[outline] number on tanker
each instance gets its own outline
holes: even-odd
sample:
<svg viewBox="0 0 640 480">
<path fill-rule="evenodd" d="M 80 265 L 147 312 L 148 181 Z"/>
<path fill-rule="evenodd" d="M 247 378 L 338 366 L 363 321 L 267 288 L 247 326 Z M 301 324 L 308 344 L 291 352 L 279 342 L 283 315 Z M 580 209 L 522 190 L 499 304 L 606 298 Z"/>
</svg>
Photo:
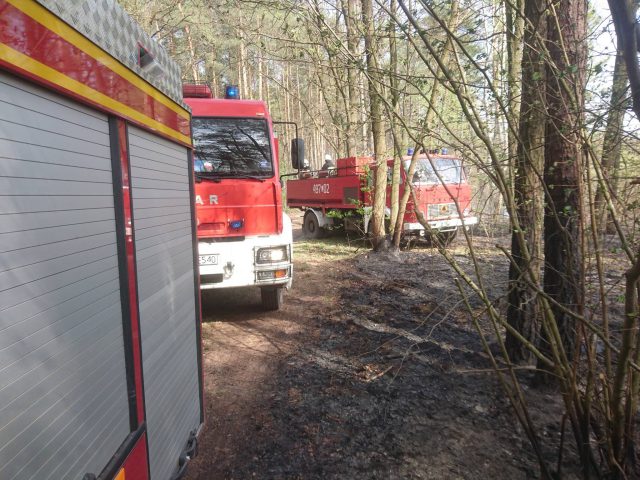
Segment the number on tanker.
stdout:
<svg viewBox="0 0 640 480">
<path fill-rule="evenodd" d="M 330 189 L 330 185 L 328 184 L 314 184 L 313 187 L 313 192 L 316 194 L 329 194 Z"/>
</svg>

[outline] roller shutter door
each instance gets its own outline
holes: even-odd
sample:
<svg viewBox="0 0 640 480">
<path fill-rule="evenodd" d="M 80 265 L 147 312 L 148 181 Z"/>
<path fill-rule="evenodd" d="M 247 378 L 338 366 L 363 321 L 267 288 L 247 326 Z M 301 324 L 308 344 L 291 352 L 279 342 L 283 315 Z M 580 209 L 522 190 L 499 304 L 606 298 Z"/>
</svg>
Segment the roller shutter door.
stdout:
<svg viewBox="0 0 640 480">
<path fill-rule="evenodd" d="M 129 137 L 135 244 L 136 252 L 145 398 L 151 477 L 155 480 L 168 480 L 176 469 L 179 456 L 192 432 L 200 425 L 200 398 L 196 322 L 196 294 L 194 282 L 191 206 L 189 187 L 188 153 L 185 148 L 134 127 L 129 127 Z"/>
<path fill-rule="evenodd" d="M 78 472 L 100 472 L 130 432 L 125 366 L 109 139 L 107 118 L 92 110 L 0 72 L 0 440 L 0 475 L 2 479 L 58 479 L 77 478 Z"/>
</svg>

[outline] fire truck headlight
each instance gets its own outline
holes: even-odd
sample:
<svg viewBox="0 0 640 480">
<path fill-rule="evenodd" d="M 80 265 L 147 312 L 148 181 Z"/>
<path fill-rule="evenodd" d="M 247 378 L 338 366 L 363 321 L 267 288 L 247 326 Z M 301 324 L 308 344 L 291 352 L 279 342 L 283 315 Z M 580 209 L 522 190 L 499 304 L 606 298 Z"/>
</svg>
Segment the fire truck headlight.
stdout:
<svg viewBox="0 0 640 480">
<path fill-rule="evenodd" d="M 288 260 L 288 252 L 286 246 L 279 247 L 262 248 L 257 251 L 256 260 L 258 264 L 263 264 L 283 262 Z"/>
</svg>

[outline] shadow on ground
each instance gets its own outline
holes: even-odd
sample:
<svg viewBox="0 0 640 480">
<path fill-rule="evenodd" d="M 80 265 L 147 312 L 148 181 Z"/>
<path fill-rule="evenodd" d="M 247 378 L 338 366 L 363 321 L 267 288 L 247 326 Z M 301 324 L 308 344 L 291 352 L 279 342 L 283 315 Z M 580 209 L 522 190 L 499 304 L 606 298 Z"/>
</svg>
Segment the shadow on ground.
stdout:
<svg viewBox="0 0 640 480">
<path fill-rule="evenodd" d="M 208 426 L 201 440 L 200 454 L 190 469 L 190 479 L 359 479 L 538 478 L 537 462 L 514 417 L 458 296 L 453 272 L 440 256 L 427 249 L 401 253 L 396 261 L 355 250 L 348 243 L 332 238 L 320 241 L 297 243 L 295 284 L 280 312 L 261 312 L 257 290 L 246 297 L 223 293 L 204 296 L 204 331 Z M 559 441 L 560 406 L 553 396 L 531 392 L 540 408 L 531 412 L 543 435 L 542 442 L 550 460 Z M 497 301 L 504 292 L 508 265 L 497 256 L 485 256 L 480 265 L 493 280 L 492 291 Z M 566 479 L 579 468 L 567 453 Z M 461 252 L 458 257 L 463 265 L 468 262 Z"/>
</svg>

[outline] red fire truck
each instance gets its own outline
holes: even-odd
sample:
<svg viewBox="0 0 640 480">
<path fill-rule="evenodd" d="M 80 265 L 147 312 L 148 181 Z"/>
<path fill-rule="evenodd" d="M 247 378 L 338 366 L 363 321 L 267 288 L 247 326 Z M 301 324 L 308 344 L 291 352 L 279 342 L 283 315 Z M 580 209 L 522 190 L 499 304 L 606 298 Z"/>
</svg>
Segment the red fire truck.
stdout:
<svg viewBox="0 0 640 480">
<path fill-rule="evenodd" d="M 180 72 L 167 54 L 130 19 L 114 0 L 0 0 L 0 479 L 66 479 L 169 480 L 181 477 L 192 454 L 204 419 L 200 335 L 200 310 L 189 110 L 181 102 Z"/>
<path fill-rule="evenodd" d="M 304 209 L 303 231 L 308 238 L 320 238 L 328 229 L 340 226 L 348 230 L 369 232 L 371 223 L 371 207 L 373 199 L 373 180 L 376 168 L 370 157 L 351 157 L 337 160 L 335 167 L 317 171 L 298 169 L 295 179 L 287 180 L 287 202 L 289 207 Z M 471 215 L 471 193 L 461 161 L 457 156 L 447 154 L 446 150 L 438 150 L 427 154 L 419 154 L 412 182 L 415 188 L 420 210 L 427 220 L 430 230 L 426 232 L 423 225 L 419 223 L 415 212 L 416 206 L 410 196 L 404 218 L 403 233 L 406 240 L 437 235 L 442 243 L 447 244 L 454 239 L 459 228 L 466 228 L 477 223 L 477 217 Z M 401 196 L 407 184 L 407 172 L 412 156 L 404 156 L 400 188 Z M 386 216 L 390 214 L 390 187 L 392 171 L 392 159 L 387 162 L 388 174 L 388 184 Z"/>
<path fill-rule="evenodd" d="M 283 212 L 281 188 L 278 173 L 278 150 L 272 122 L 264 101 L 239 100 L 236 86 L 228 86 L 225 99 L 216 99 L 207 85 L 185 83 L 183 90 L 185 101 L 192 109 L 192 123 L 194 146 L 194 166 L 196 181 L 197 227 L 201 289 L 254 286 L 260 287 L 264 309 L 275 310 L 281 307 L 284 288 L 289 288 L 292 281 L 292 230 L 290 218 Z M 296 154 L 302 156 L 303 142 L 295 138 Z"/>
</svg>

